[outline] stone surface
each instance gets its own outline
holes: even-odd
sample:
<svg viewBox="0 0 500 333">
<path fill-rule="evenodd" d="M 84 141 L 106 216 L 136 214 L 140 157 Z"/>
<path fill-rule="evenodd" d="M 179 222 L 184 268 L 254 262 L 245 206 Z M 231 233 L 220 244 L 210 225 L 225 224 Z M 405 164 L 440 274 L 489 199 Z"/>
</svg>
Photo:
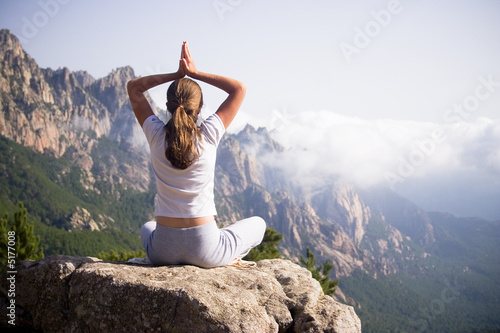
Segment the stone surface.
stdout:
<svg viewBox="0 0 500 333">
<path fill-rule="evenodd" d="M 277 259 L 259 261 L 255 267 L 244 268 L 228 267 L 204 269 L 193 266 L 172 266 L 152 267 L 111 263 L 88 257 L 53 256 L 37 261 L 21 262 L 17 268 L 17 288 L 18 324 L 44 332 L 250 332 L 361 332 L 361 323 L 352 307 L 337 302 L 322 293 L 319 283 L 313 279 L 307 270 L 287 260 Z"/>
</svg>

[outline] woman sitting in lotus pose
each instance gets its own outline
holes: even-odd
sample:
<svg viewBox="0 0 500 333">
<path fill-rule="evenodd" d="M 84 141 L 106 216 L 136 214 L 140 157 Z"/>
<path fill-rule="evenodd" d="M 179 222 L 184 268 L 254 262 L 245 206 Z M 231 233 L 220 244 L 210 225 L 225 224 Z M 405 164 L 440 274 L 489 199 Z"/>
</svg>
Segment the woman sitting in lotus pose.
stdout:
<svg viewBox="0 0 500 333">
<path fill-rule="evenodd" d="M 212 267 L 223 266 L 243 257 L 254 247 L 262 242 L 266 226 L 264 220 L 259 217 L 251 217 L 237 222 L 228 227 L 219 229 L 214 218 L 216 211 L 214 199 L 214 175 L 217 147 L 225 131 L 236 115 L 243 101 L 246 91 L 245 85 L 237 80 L 213 74 L 204 73 L 197 70 L 186 41 L 182 46 L 180 63 L 177 72 L 136 78 L 128 81 L 127 88 L 133 111 L 145 134 L 150 147 L 152 164 L 155 175 L 157 192 L 155 207 L 156 220 L 145 223 L 141 229 L 141 240 L 150 261 L 156 265 L 190 264 L 202 267 Z M 224 90 L 228 95 L 217 111 L 206 119 L 201 126 L 197 126 L 198 117 L 203 104 L 203 98 L 200 86 L 185 75 Z M 144 94 L 148 89 L 171 81 L 167 94 L 167 110 L 172 115 L 166 125 L 155 115 Z"/>
</svg>

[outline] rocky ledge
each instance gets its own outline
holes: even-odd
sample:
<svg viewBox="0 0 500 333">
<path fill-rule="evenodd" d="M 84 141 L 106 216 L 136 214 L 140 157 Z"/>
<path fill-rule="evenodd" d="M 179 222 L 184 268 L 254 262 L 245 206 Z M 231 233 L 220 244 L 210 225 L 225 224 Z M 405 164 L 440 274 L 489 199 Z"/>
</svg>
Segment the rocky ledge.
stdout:
<svg viewBox="0 0 500 333">
<path fill-rule="evenodd" d="M 360 320 L 352 307 L 339 303 L 323 293 L 319 284 L 307 270 L 287 260 L 276 259 L 259 261 L 255 267 L 241 268 L 232 266 L 209 269 L 204 269 L 192 266 L 141 266 L 124 263 L 112 263 L 89 257 L 52 256 L 44 259 L 19 263 L 16 276 L 16 325 L 44 332 L 253 332 L 361 332 Z M 3 311 L 7 300 L 2 295 Z"/>
</svg>

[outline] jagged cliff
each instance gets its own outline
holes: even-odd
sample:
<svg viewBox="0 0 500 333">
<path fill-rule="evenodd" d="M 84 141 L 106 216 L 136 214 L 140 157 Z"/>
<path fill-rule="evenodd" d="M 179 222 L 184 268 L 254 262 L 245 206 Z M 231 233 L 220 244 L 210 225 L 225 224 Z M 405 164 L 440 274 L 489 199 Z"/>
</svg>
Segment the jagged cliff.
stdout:
<svg viewBox="0 0 500 333">
<path fill-rule="evenodd" d="M 396 273 L 403 268 L 402 262 L 416 259 L 425 254 L 413 250 L 412 238 L 423 244 L 432 244 L 432 228 L 427 229 L 426 213 L 406 200 L 394 194 L 401 211 L 397 214 L 391 213 L 399 208 L 383 207 L 384 202 L 392 200 L 391 194 L 386 192 L 385 200 L 376 200 L 378 190 L 360 191 L 350 184 L 335 178 L 327 179 L 309 195 L 304 194 L 311 189 L 300 188 L 299 182 L 285 179 L 281 170 L 268 161 L 277 158 L 286 150 L 272 139 L 265 129 L 256 129 L 248 125 L 239 135 L 226 137 L 219 148 L 218 156 L 216 193 L 219 204 L 219 220 L 223 225 L 252 214 L 261 216 L 284 236 L 281 245 L 282 252 L 288 257 L 297 260 L 308 246 L 321 258 L 330 260 L 334 265 L 333 273 L 337 277 L 346 276 L 356 269 L 360 269 L 378 274 Z M 411 237 L 399 230 L 402 224 Z M 384 214 L 389 212 L 387 220 Z M 407 220 L 399 220 L 402 216 Z"/>
<path fill-rule="evenodd" d="M 121 183 L 139 190 L 146 191 L 149 187 L 151 180 L 149 173 L 136 173 L 129 171 L 143 166 L 147 161 L 147 155 L 135 149 L 129 153 L 136 155 L 128 161 L 130 164 L 109 171 L 104 164 L 94 165 L 95 157 L 91 156 L 98 144 L 99 138 L 104 137 L 117 141 L 127 140 L 137 146 L 144 145 L 143 136 L 137 135 L 137 140 L 131 140 L 141 130 L 135 119 L 129 103 L 125 87 L 126 82 L 134 76 L 132 68 L 126 67 L 114 70 L 107 77 L 96 80 L 84 71 L 73 73 L 66 68 L 55 70 L 40 68 L 37 64 L 22 48 L 18 39 L 7 30 L 0 30 L 0 103 L 2 107 L 0 113 L 0 134 L 14 141 L 42 153 L 60 157 L 66 154 L 69 160 L 83 169 L 85 174 L 81 181 L 91 188 L 97 177 L 112 183 L 111 177 L 117 177 Z"/>
</svg>

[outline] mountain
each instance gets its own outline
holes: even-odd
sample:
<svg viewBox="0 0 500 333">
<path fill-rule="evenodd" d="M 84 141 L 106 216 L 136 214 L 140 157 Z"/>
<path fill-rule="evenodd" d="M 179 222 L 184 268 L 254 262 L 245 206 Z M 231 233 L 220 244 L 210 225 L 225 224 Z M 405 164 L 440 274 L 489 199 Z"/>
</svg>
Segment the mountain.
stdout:
<svg viewBox="0 0 500 333">
<path fill-rule="evenodd" d="M 500 224 L 477 219 L 461 219 L 441 213 L 429 213 L 387 188 L 359 189 L 334 175 L 322 178 L 320 184 L 308 185 L 297 179 L 288 179 L 278 162 L 287 152 L 267 129 L 248 126 L 236 135 L 226 134 L 221 142 L 217 157 L 215 192 L 219 225 L 226 225 L 250 215 L 261 215 L 268 224 L 284 235 L 279 247 L 283 255 L 296 262 L 310 247 L 319 262 L 329 260 L 334 266 L 330 276 L 339 280 L 339 290 L 334 297 L 357 307 L 365 332 L 390 330 L 409 331 L 467 331 L 500 327 L 500 319 L 494 310 L 500 303 L 497 253 Z M 141 224 L 153 218 L 154 181 L 144 136 L 132 112 L 125 88 L 126 82 L 135 76 L 131 67 L 117 68 L 104 78 L 96 79 L 84 71 L 72 72 L 65 68 L 54 70 L 41 68 L 22 48 L 17 38 L 6 30 L 0 30 L 0 197 L 0 213 L 13 213 L 19 201 L 23 201 L 36 225 L 45 254 L 94 255 L 112 249 L 140 249 L 138 234 Z M 445 287 L 453 291 L 454 300 L 446 291 Z M 164 118 L 164 110 L 157 111 Z M 460 316 L 466 310 L 469 316 Z"/>
<path fill-rule="evenodd" d="M 110 179 L 111 175 L 117 177 L 125 185 L 143 191 L 148 190 L 151 180 L 148 173 L 137 174 L 131 171 L 147 164 L 147 155 L 138 150 L 134 150 L 130 153 L 135 156 L 129 160 L 132 164 L 122 165 L 119 169 L 111 159 L 108 165 L 117 170 L 110 170 L 90 155 L 94 152 L 100 138 L 107 138 L 119 142 L 123 139 L 130 144 L 144 145 L 145 141 L 140 134 L 141 130 L 132 113 L 125 87 L 126 81 L 135 76 L 131 67 L 118 68 L 105 78 L 95 80 L 86 72 L 71 73 L 67 68 L 55 70 L 39 68 L 34 59 L 23 51 L 17 38 L 3 29 L 0 33 L 0 55 L 3 60 L 0 64 L 0 101 L 2 105 L 0 116 L 0 134 L 14 141 L 41 153 L 50 154 L 56 157 L 66 156 L 72 163 L 82 168 L 85 174 L 85 185 L 91 188 L 98 179 L 113 183 Z M 132 140 L 137 136 L 143 140 Z"/>
</svg>

